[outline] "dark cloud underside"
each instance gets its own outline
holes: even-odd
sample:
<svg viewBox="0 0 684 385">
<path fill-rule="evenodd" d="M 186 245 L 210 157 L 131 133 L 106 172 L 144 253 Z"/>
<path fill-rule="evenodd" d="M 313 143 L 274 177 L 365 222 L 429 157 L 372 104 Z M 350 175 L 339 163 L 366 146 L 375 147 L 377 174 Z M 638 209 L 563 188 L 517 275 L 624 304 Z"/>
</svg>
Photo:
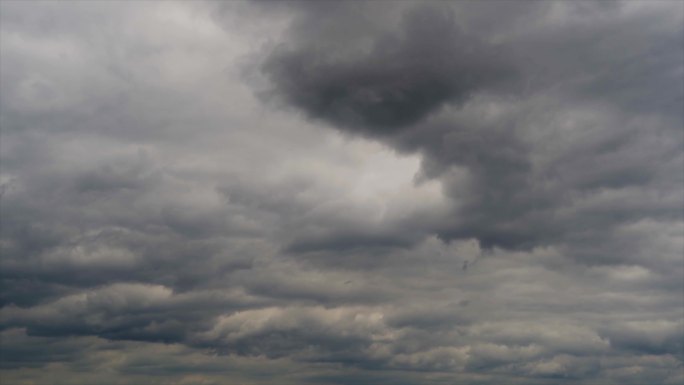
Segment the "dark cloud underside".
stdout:
<svg viewBox="0 0 684 385">
<path fill-rule="evenodd" d="M 299 2 L 6 2 L 1 3 L 0 24 L 0 199 L 0 378 L 10 384 L 678 384 L 684 382 L 684 205 L 684 7 L 675 1 Z"/>
</svg>

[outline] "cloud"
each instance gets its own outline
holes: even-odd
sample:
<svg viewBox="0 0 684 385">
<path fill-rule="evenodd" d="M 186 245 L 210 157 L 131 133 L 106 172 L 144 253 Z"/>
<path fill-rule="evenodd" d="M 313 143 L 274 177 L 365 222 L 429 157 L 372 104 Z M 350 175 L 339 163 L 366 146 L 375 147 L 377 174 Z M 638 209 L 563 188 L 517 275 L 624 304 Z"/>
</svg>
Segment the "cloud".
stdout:
<svg viewBox="0 0 684 385">
<path fill-rule="evenodd" d="M 672 2 L 487 2 L 333 2 L 51 3 L 3 2 L 0 27 L 1 126 L 0 155 L 0 377 L 16 384 L 416 384 L 681 383 L 682 355 L 682 174 L 682 4 Z"/>
<path fill-rule="evenodd" d="M 292 48 L 286 43 L 276 49 L 264 65 L 264 69 L 275 85 L 274 93 L 304 111 L 311 117 L 326 121 L 334 125 L 373 136 L 392 133 L 421 120 L 447 103 L 461 102 L 477 91 L 505 78 L 512 70 L 498 57 L 496 49 L 478 41 L 476 37 L 465 35 L 455 22 L 453 14 L 448 10 L 426 7 L 409 10 L 401 21 L 400 32 L 385 36 L 379 36 L 359 53 L 341 56 L 325 44 L 305 42 Z"/>
<path fill-rule="evenodd" d="M 643 196 L 615 204 L 606 214 L 568 209 L 580 201 L 589 201 L 603 194 L 646 194 L 653 190 L 674 196 L 681 192 L 680 186 L 670 184 L 674 173 L 656 172 L 681 163 L 681 137 L 675 134 L 682 121 L 681 110 L 664 106 L 682 98 L 681 87 L 669 87 L 658 103 L 642 100 L 640 94 L 660 92 L 664 78 L 682 71 L 676 31 L 682 31 L 673 18 L 661 28 L 652 28 L 635 35 L 639 25 L 645 25 L 663 9 L 635 9 L 627 3 L 601 8 L 589 14 L 602 22 L 586 24 L 587 9 L 579 6 L 554 3 L 537 5 L 535 11 L 549 20 L 562 19 L 556 27 L 546 21 L 518 27 L 509 37 L 481 33 L 479 23 L 464 31 L 457 21 L 474 11 L 476 19 L 493 15 L 493 7 L 456 7 L 456 11 L 434 4 L 409 7 L 389 38 L 382 34 L 352 53 L 340 53 L 336 48 L 348 42 L 337 35 L 308 33 L 309 38 L 300 37 L 320 10 L 304 7 L 293 34 L 269 54 L 264 66 L 265 76 L 271 80 L 275 94 L 313 118 L 320 119 L 340 130 L 377 139 L 402 152 L 422 154 L 424 177 L 440 179 L 457 207 L 449 221 L 434 230 L 446 239 L 476 237 L 486 246 L 525 248 L 561 242 L 601 243 L 615 226 L 636 216 L 662 218 L 678 212 L 675 201 L 663 211 L 662 201 Z M 633 60 L 649 50 L 653 55 L 653 64 Z M 577 229 L 594 229 L 594 239 L 588 240 Z M 610 42 L 597 43 L 593 37 L 606 35 Z M 666 38 L 653 49 L 647 44 Z M 558 59 L 570 51 L 573 58 Z M 643 75 L 620 78 L 634 72 Z M 427 97 L 424 89 L 437 93 Z M 681 85 L 681 77 L 670 80 Z M 611 50 L 600 49 L 610 43 Z M 629 87 L 639 87 L 639 94 Z"/>
</svg>

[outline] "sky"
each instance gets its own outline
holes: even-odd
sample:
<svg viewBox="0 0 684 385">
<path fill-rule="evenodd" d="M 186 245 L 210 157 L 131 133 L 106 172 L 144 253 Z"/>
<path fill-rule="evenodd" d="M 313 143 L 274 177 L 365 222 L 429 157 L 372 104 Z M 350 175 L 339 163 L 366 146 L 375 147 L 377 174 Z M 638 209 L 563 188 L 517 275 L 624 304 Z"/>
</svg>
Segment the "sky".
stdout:
<svg viewBox="0 0 684 385">
<path fill-rule="evenodd" d="M 682 384 L 684 378 L 684 2 L 674 1 L 489 1 L 280 1 L 268 2 L 164 1 L 0 2 L 0 380 L 6 385 L 389 385 Z"/>
</svg>

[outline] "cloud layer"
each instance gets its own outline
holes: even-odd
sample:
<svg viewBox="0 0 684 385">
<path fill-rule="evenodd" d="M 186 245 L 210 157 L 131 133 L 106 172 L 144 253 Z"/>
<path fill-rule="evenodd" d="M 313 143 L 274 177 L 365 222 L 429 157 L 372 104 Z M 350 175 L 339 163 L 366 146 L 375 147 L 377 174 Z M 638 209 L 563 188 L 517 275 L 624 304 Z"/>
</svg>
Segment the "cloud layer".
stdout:
<svg viewBox="0 0 684 385">
<path fill-rule="evenodd" d="M 1 164 L 0 367 L 2 378 L 16 384 L 138 384 L 675 384 L 683 381 L 684 287 L 684 208 L 684 114 L 684 10 L 679 2 L 349 2 L 216 3 L 212 2 L 102 3 L 3 2 L 0 27 L 2 89 L 0 159 Z"/>
</svg>

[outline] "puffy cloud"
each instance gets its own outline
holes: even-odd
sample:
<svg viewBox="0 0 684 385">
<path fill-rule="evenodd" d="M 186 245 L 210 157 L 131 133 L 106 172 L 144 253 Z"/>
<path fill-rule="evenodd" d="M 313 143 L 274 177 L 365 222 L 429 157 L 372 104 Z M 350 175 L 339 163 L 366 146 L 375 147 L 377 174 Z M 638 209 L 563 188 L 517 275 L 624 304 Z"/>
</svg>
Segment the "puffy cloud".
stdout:
<svg viewBox="0 0 684 385">
<path fill-rule="evenodd" d="M 307 41 L 291 49 L 285 42 L 267 61 L 264 69 L 275 84 L 275 92 L 288 102 L 305 111 L 308 115 L 348 129 L 361 131 L 373 136 L 391 133 L 419 121 L 448 102 L 462 101 L 474 92 L 505 77 L 511 71 L 497 55 L 495 49 L 462 32 L 448 9 L 416 8 L 408 11 L 401 22 L 400 32 L 378 37 L 368 47 L 364 46 L 348 55 L 341 55 L 325 43 L 337 42 Z M 301 28 L 306 28 L 310 19 L 306 18 Z"/>
<path fill-rule="evenodd" d="M 684 245 L 681 109 L 683 83 L 682 4 L 671 2 L 400 2 L 274 2 L 42 3 L 5 1 L 1 5 L 0 205 L 0 366 L 2 379 L 19 384 L 272 384 L 418 384 L 678 383 L 682 382 L 682 249 Z"/>
</svg>

